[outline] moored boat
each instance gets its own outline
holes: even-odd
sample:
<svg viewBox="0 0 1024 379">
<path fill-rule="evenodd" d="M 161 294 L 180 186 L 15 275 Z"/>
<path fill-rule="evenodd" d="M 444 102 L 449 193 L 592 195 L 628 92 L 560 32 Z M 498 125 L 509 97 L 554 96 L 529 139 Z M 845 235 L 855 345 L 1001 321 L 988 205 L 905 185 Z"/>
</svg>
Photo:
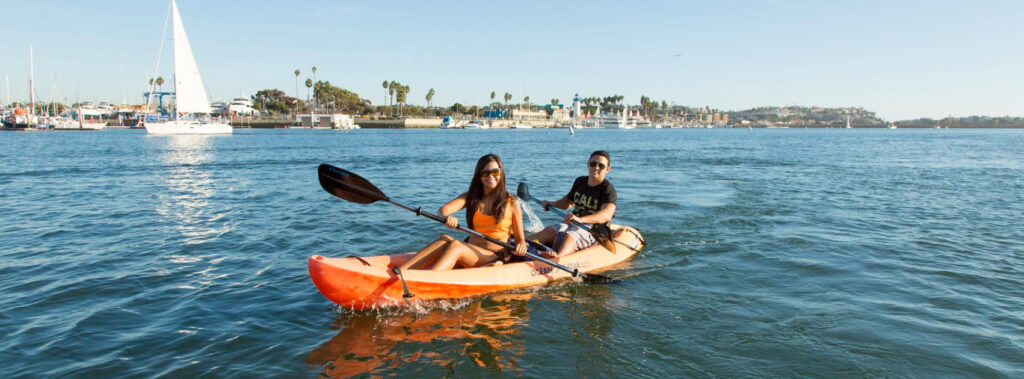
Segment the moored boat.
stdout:
<svg viewBox="0 0 1024 379">
<path fill-rule="evenodd" d="M 392 269 L 412 257 L 415 253 L 400 254 L 365 257 L 332 258 L 314 255 L 307 261 L 311 279 L 322 294 L 333 302 L 350 309 L 362 309 L 403 305 L 403 282 Z M 408 301 L 460 298 L 518 288 L 535 286 L 570 278 L 572 274 L 539 261 L 530 261 L 482 267 L 439 271 L 423 270 L 402 270 L 404 282 L 412 296 Z M 556 263 L 587 273 L 603 271 L 629 259 L 644 248 L 644 240 L 636 229 L 628 226 L 612 225 L 616 249 L 614 253 L 599 244 L 583 250 L 557 259 Z"/>
<path fill-rule="evenodd" d="M 233 128 L 229 125 L 217 120 L 210 119 L 209 115 L 212 109 L 203 83 L 175 1 L 171 0 L 171 8 L 174 54 L 174 76 L 175 110 L 173 114 L 173 119 L 148 121 L 144 125 L 148 134 L 164 135 L 173 134 L 232 134 Z M 147 110 L 151 99 L 147 98 Z M 154 83 L 156 78 L 156 71 L 154 71 Z"/>
<path fill-rule="evenodd" d="M 465 129 L 488 129 L 489 127 L 487 124 L 482 121 L 476 120 L 472 120 L 467 123 L 462 127 Z"/>
</svg>

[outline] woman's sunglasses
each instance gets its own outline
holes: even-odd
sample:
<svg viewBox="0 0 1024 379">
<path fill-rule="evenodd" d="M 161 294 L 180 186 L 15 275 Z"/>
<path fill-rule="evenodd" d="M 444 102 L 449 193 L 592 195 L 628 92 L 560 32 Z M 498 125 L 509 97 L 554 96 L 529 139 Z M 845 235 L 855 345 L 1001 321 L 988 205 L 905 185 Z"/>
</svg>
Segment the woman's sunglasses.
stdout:
<svg viewBox="0 0 1024 379">
<path fill-rule="evenodd" d="M 495 178 L 500 177 L 502 171 L 498 168 L 494 168 L 496 169 L 487 170 L 483 170 L 480 174 L 481 177 L 484 177 L 489 174 L 490 175 Z"/>
<path fill-rule="evenodd" d="M 596 167 L 600 170 L 604 170 L 607 166 L 605 164 L 595 161 L 589 161 L 589 167 Z"/>
</svg>

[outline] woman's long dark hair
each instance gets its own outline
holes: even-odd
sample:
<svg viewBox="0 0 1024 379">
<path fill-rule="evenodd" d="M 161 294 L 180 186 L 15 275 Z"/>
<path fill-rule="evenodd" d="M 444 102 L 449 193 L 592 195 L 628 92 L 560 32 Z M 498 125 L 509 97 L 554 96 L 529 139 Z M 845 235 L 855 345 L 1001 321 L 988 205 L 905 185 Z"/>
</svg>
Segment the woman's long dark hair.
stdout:
<svg viewBox="0 0 1024 379">
<path fill-rule="evenodd" d="M 507 204 L 506 200 L 509 196 L 507 189 L 505 170 L 500 157 L 494 154 L 488 154 L 479 158 L 474 173 L 467 195 L 466 202 L 466 217 L 468 228 L 473 229 L 473 215 L 482 201 L 484 196 L 484 189 L 480 179 L 482 172 L 487 164 L 492 161 L 497 163 L 501 172 L 496 190 L 496 199 L 493 203 L 489 213 L 498 220 L 501 220 Z"/>
</svg>

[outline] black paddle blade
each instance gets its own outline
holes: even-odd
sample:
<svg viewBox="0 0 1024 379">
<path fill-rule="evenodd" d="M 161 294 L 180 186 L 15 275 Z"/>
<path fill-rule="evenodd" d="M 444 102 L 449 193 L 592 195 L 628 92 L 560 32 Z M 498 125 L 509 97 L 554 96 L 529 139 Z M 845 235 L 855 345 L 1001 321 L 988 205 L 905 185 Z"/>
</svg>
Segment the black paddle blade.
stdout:
<svg viewBox="0 0 1024 379">
<path fill-rule="evenodd" d="M 324 190 L 337 197 L 360 204 L 367 204 L 382 200 L 387 201 L 388 197 L 380 190 L 367 180 L 352 172 L 326 164 L 321 164 L 318 169 L 318 173 L 319 181 Z"/>
<path fill-rule="evenodd" d="M 605 224 L 595 224 L 591 226 L 590 232 L 594 237 L 596 241 L 608 250 L 613 253 L 617 252 L 616 251 L 614 240 L 611 229 Z"/>
<path fill-rule="evenodd" d="M 531 199 L 529 191 L 528 186 L 525 182 L 521 182 L 518 184 L 517 193 L 518 197 L 524 200 L 528 201 Z"/>
</svg>

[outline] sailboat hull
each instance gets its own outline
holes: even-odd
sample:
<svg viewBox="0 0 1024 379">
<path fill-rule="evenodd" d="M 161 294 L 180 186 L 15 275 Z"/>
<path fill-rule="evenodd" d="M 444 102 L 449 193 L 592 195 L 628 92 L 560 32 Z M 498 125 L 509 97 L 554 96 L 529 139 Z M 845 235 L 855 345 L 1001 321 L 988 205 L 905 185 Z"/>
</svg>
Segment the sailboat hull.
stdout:
<svg viewBox="0 0 1024 379">
<path fill-rule="evenodd" d="M 232 134 L 233 129 L 230 125 L 219 123 L 210 123 L 191 120 L 177 120 L 165 122 L 148 122 L 144 125 L 148 134 L 161 135 L 198 134 Z"/>
</svg>

